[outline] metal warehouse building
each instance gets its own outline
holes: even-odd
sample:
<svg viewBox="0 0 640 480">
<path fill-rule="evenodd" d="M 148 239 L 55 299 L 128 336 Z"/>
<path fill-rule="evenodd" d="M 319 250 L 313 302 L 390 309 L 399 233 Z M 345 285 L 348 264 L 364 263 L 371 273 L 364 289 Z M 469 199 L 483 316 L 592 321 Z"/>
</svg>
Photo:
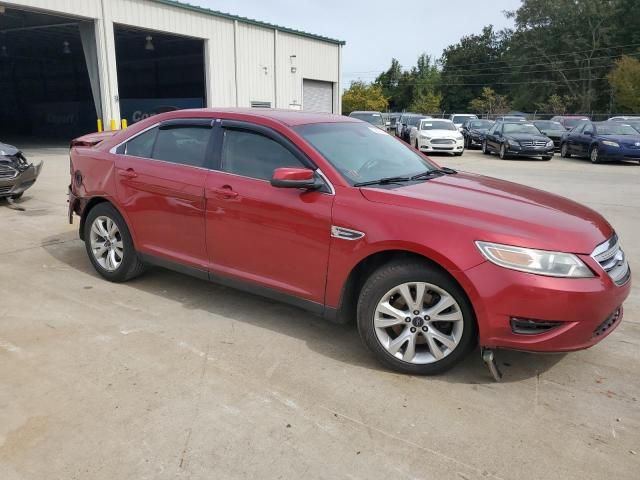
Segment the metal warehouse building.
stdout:
<svg viewBox="0 0 640 480">
<path fill-rule="evenodd" d="M 63 138 L 96 130 L 97 118 L 108 128 L 114 124 L 118 129 L 122 118 L 132 123 L 152 114 L 177 108 L 212 107 L 267 107 L 327 112 L 340 112 L 341 41 L 168 0 L 0 0 L 0 135 L 42 136 Z"/>
</svg>

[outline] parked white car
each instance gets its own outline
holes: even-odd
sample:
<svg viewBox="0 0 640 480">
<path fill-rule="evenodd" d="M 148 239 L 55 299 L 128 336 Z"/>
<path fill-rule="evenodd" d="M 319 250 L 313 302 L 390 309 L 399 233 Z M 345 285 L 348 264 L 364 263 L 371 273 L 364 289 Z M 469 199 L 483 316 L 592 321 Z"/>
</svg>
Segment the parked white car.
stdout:
<svg viewBox="0 0 640 480">
<path fill-rule="evenodd" d="M 477 115 L 473 114 L 451 114 L 449 118 L 455 125 L 457 129 L 461 131 L 463 123 L 467 120 L 474 119 L 478 119 Z"/>
<path fill-rule="evenodd" d="M 448 152 L 458 156 L 462 155 L 464 151 L 464 138 L 455 125 L 451 120 L 443 119 L 422 119 L 415 128 L 414 126 L 410 133 L 410 144 L 422 152 Z"/>
</svg>

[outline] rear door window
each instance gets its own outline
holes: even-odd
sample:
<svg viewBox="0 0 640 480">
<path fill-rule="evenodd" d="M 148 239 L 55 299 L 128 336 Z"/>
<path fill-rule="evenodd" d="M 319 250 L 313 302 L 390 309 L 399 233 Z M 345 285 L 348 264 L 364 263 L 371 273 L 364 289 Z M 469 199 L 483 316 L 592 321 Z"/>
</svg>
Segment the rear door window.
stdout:
<svg viewBox="0 0 640 480">
<path fill-rule="evenodd" d="M 197 167 L 206 167 L 207 149 L 211 135 L 211 127 L 208 125 L 184 125 L 170 125 L 166 127 L 161 126 L 157 134 L 151 158 L 179 164 Z"/>
</svg>

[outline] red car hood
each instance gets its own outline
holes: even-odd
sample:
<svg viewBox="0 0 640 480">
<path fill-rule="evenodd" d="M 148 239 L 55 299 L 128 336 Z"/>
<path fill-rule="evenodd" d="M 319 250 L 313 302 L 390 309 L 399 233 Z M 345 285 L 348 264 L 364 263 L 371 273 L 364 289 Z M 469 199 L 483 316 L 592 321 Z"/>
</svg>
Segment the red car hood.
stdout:
<svg viewBox="0 0 640 480">
<path fill-rule="evenodd" d="M 360 190 L 369 201 L 416 209 L 443 222 L 453 222 L 475 230 L 476 239 L 526 247 L 583 254 L 590 254 L 596 246 L 611 237 L 613 229 L 600 214 L 582 205 L 562 197 L 522 185 L 484 176 L 462 172 L 452 175 L 446 175 L 411 185 L 392 189 L 366 188 Z"/>
</svg>

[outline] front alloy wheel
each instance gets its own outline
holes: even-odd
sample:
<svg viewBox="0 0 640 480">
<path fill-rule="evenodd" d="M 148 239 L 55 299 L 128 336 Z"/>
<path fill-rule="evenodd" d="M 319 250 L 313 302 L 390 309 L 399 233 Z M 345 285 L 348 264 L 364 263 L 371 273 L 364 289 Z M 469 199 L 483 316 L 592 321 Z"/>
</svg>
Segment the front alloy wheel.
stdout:
<svg viewBox="0 0 640 480">
<path fill-rule="evenodd" d="M 463 317 L 460 307 L 451 294 L 439 287 L 425 282 L 411 282 L 402 284 L 389 290 L 378 302 L 375 312 L 374 323 L 377 339 L 389 354 L 402 361 L 414 364 L 429 364 L 442 359 L 452 353 L 459 344 L 464 328 Z"/>
<path fill-rule="evenodd" d="M 429 375 L 441 373 L 456 364 L 475 345 L 477 328 L 473 310 L 464 292 L 448 273 L 433 265 L 415 258 L 411 258 L 387 263 L 371 274 L 363 286 L 358 300 L 357 313 L 358 330 L 363 341 L 381 363 L 394 370 L 417 375 Z"/>
<path fill-rule="evenodd" d="M 488 155 L 490 153 L 488 149 L 487 142 L 486 140 L 483 140 L 482 145 L 482 153 L 486 155 Z"/>
<path fill-rule="evenodd" d="M 569 154 L 568 149 L 568 145 L 565 143 L 564 142 L 561 146 L 561 157 L 566 158 L 570 158 L 571 155 Z"/>
<path fill-rule="evenodd" d="M 599 150 L 597 145 L 593 146 L 590 152 L 590 159 L 593 164 L 599 163 Z"/>
<path fill-rule="evenodd" d="M 501 144 L 499 154 L 500 159 L 507 159 L 506 147 L 505 144 Z"/>
</svg>

